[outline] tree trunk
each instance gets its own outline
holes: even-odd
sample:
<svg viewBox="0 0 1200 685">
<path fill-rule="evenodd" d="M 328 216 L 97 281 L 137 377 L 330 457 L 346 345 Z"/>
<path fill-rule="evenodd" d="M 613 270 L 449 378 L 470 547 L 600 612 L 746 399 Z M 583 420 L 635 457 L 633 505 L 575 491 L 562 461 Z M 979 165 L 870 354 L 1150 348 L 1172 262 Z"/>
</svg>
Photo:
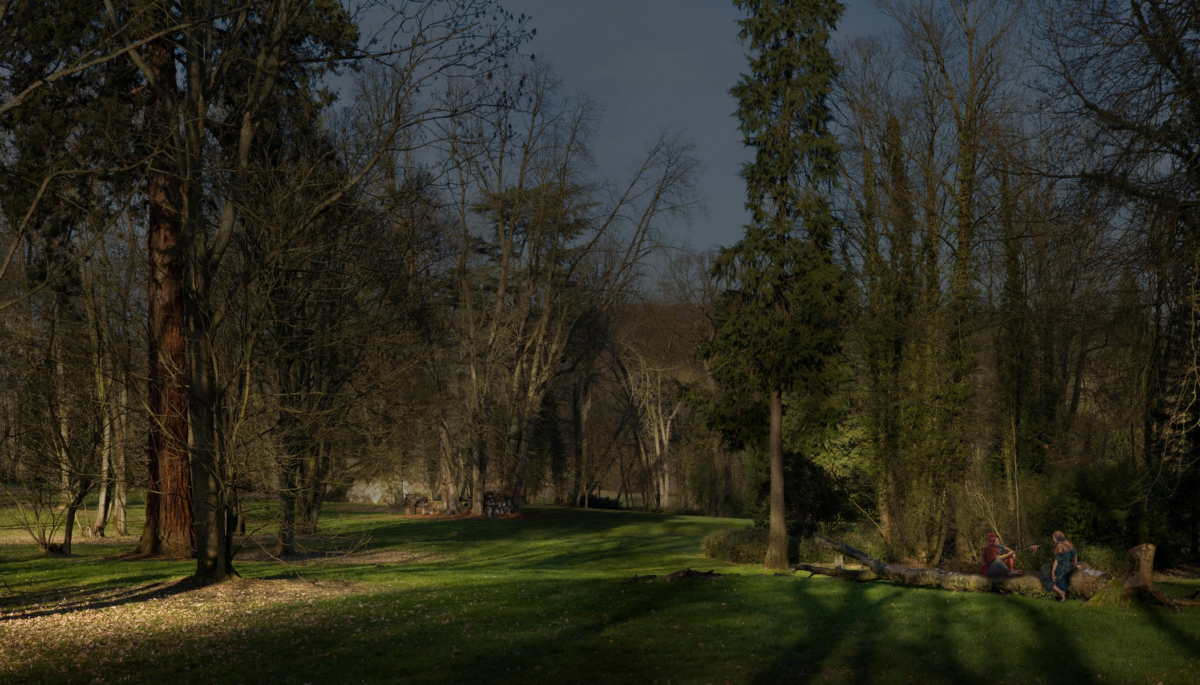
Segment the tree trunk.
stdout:
<svg viewBox="0 0 1200 685">
<path fill-rule="evenodd" d="M 1193 597 L 1171 598 L 1161 591 L 1154 588 L 1153 573 L 1154 556 L 1156 551 L 1155 545 L 1146 543 L 1131 548 L 1128 552 L 1128 563 L 1120 581 L 1111 585 L 1102 596 L 1096 598 L 1095 603 L 1114 603 L 1123 604 L 1136 600 L 1163 606 L 1177 613 L 1183 608 L 1200 607 L 1200 601 Z"/>
<path fill-rule="evenodd" d="M 583 485 L 583 425 L 580 384 L 576 381 L 572 386 L 572 438 L 573 472 L 572 492 L 573 506 L 581 506 L 584 500 Z"/>
<path fill-rule="evenodd" d="M 148 405 L 150 415 L 147 453 L 148 477 L 146 518 L 137 552 L 188 557 L 195 552 L 195 533 L 193 529 L 192 486 L 188 449 L 188 390 L 182 248 L 180 237 L 180 207 L 182 199 L 179 174 L 171 154 L 172 128 L 167 104 L 151 88 L 146 113 L 147 120 L 153 122 L 155 139 L 166 153 L 153 157 L 147 174 L 149 275 L 147 287 L 149 348 Z M 163 88 L 174 89 L 176 82 L 175 62 L 169 42 L 162 38 L 146 47 L 146 62 Z"/>
<path fill-rule="evenodd" d="M 765 562 L 766 568 L 783 569 L 788 567 L 787 550 L 787 536 L 785 518 L 785 500 L 782 426 L 783 412 L 781 393 L 777 388 L 770 391 L 770 465 L 771 469 L 770 498 L 770 523 L 768 545 Z"/>
<path fill-rule="evenodd" d="M 279 526 L 275 554 L 281 557 L 293 555 L 295 551 L 296 507 L 297 469 L 293 461 L 293 457 L 289 454 L 280 474 L 279 498 L 280 502 Z"/>
<path fill-rule="evenodd" d="M 890 547 L 897 543 L 896 527 L 893 512 L 895 496 L 895 482 L 893 474 L 889 468 L 880 487 L 878 498 L 878 507 L 880 519 L 880 529 L 884 543 Z"/>
<path fill-rule="evenodd" d="M 1128 552 L 1130 565 L 1127 577 L 1124 581 L 1124 587 L 1128 589 L 1143 588 L 1150 591 L 1154 591 L 1153 568 L 1156 546 L 1145 542 L 1132 548 Z"/>
<path fill-rule="evenodd" d="M 458 482 L 454 477 L 452 460 L 453 452 L 453 446 L 445 421 L 439 421 L 440 455 L 441 476 L 443 483 L 443 498 L 444 502 L 443 513 L 450 515 L 456 515 L 460 513 L 458 494 Z"/>
<path fill-rule="evenodd" d="M 857 559 L 867 568 L 860 570 L 828 568 L 805 564 L 796 564 L 792 570 L 804 570 L 812 573 L 862 582 L 877 580 L 886 580 L 916 586 L 937 587 L 955 591 L 998 592 L 1016 592 L 1052 595 L 1050 588 L 1052 580 L 1047 571 L 1045 576 L 1028 573 L 1021 575 L 1002 577 L 989 577 L 977 574 L 949 572 L 938 569 L 913 568 L 884 564 L 849 546 L 817 536 L 816 540 L 821 545 Z M 1087 567 L 1081 567 L 1070 574 L 1069 581 L 1069 592 L 1088 600 L 1112 580 L 1111 576 L 1099 570 Z"/>
<path fill-rule="evenodd" d="M 94 531 L 97 537 L 104 537 L 104 525 L 108 525 L 109 487 L 108 471 L 113 455 L 113 414 L 109 407 L 108 396 L 108 385 L 104 379 L 104 352 L 100 339 L 100 311 L 96 306 L 96 294 L 92 264 L 84 265 L 84 310 L 88 319 L 88 335 L 91 345 L 92 378 L 95 382 L 96 400 L 103 425 L 101 429 L 100 460 L 100 502 L 96 507 L 96 523 Z"/>
<path fill-rule="evenodd" d="M 319 439 L 314 449 L 309 449 L 309 458 L 305 460 L 304 464 L 302 497 L 298 514 L 300 531 L 310 534 L 316 532 L 325 494 L 326 480 L 328 473 L 328 457 L 325 442 Z M 241 515 L 239 506 L 239 530 L 244 531 L 244 519 Z"/>
<path fill-rule="evenodd" d="M 61 345 L 51 348 L 56 350 L 55 372 L 57 377 L 58 389 L 55 394 L 57 409 L 57 441 L 56 446 L 58 453 L 60 472 L 60 502 L 65 508 L 71 497 L 70 477 L 71 473 L 70 456 L 68 450 L 70 437 L 68 420 L 66 408 L 62 403 L 61 392 L 65 387 L 63 353 Z"/>
<path fill-rule="evenodd" d="M 113 457 L 113 472 L 115 484 L 114 492 L 113 515 L 118 535 L 127 535 L 127 486 L 125 452 L 126 441 L 128 436 L 126 431 L 127 419 L 125 413 L 128 403 L 128 392 L 127 386 L 122 384 L 120 406 L 113 408 L 113 419 L 116 442 Z"/>
<path fill-rule="evenodd" d="M 670 488 L 670 476 L 666 458 L 664 453 L 663 457 L 660 461 L 662 466 L 662 507 L 665 509 L 671 507 Z"/>
<path fill-rule="evenodd" d="M 64 535 L 64 540 L 59 550 L 62 555 L 70 555 L 72 546 L 76 515 L 79 507 L 83 502 L 90 490 L 90 484 L 86 482 L 80 484 L 74 496 L 67 505 Z"/>
<path fill-rule="evenodd" d="M 471 513 L 476 516 L 483 516 L 484 512 L 487 478 L 487 419 L 486 406 L 480 406 L 477 410 L 472 426 L 474 432 L 472 470 L 472 496 Z"/>
<path fill-rule="evenodd" d="M 525 407 L 520 433 L 515 470 L 515 483 L 512 497 L 514 508 L 528 503 L 528 483 L 529 455 L 534 421 L 527 407 Z"/>
<path fill-rule="evenodd" d="M 189 392 L 188 401 L 188 414 L 192 437 L 191 466 L 195 528 L 196 578 L 222 581 L 234 574 L 227 544 L 232 531 L 226 530 L 230 518 L 227 505 L 228 487 L 222 468 L 220 437 L 218 433 L 219 398 L 211 363 L 212 343 L 208 326 L 208 275 L 200 268 L 193 268 L 187 311 Z"/>
</svg>

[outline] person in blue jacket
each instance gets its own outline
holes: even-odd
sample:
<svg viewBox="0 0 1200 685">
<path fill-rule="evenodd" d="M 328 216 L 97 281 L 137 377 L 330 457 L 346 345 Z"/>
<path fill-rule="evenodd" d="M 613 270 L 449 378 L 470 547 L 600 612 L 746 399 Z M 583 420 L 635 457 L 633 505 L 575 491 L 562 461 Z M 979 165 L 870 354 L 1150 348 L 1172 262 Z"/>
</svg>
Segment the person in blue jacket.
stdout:
<svg viewBox="0 0 1200 685">
<path fill-rule="evenodd" d="M 1053 586 L 1060 598 L 1060 602 L 1066 602 L 1066 594 L 1069 587 L 1069 573 L 1079 566 L 1075 549 L 1062 532 L 1057 531 L 1052 535 L 1056 545 L 1054 551 L 1054 560 L 1052 568 Z"/>
</svg>

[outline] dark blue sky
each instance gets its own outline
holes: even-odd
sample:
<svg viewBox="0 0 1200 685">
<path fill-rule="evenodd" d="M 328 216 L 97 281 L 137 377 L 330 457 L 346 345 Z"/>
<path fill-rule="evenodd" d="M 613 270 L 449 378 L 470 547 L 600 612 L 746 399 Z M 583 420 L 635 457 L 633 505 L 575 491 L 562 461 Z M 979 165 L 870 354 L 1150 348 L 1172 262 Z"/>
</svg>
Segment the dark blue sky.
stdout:
<svg viewBox="0 0 1200 685">
<path fill-rule="evenodd" d="M 584 91 L 605 106 L 605 116 L 595 143 L 597 161 L 603 173 L 617 173 L 642 152 L 643 144 L 665 127 L 681 130 L 697 144 L 697 154 L 708 168 L 699 182 L 709 209 L 708 215 L 697 217 L 690 227 L 678 227 L 673 238 L 699 249 L 731 244 L 739 238 L 745 218 L 743 186 L 736 174 L 740 163 L 748 158 L 732 115 L 735 105 L 728 93 L 745 67 L 744 51 L 737 40 L 736 11 L 730 0 L 503 0 L 504 7 L 515 14 L 531 15 L 539 35 L 527 50 L 552 60 L 567 87 Z M 847 3 L 837 42 L 856 35 L 884 32 L 887 24 L 870 0 L 858 0 Z"/>
</svg>

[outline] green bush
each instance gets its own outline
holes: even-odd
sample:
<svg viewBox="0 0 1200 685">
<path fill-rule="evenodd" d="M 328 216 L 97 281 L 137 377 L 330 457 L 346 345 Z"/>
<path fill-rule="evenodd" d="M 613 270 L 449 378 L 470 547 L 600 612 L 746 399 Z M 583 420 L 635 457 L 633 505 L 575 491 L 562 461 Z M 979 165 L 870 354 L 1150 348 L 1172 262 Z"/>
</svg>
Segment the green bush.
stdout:
<svg viewBox="0 0 1200 685">
<path fill-rule="evenodd" d="M 714 531 L 703 538 L 701 544 L 703 553 L 706 557 L 730 563 L 743 564 L 761 564 L 765 561 L 769 531 L 764 528 L 749 528 L 729 529 Z M 788 547 L 789 560 L 795 560 L 796 547 L 794 541 L 789 538 Z"/>
<path fill-rule="evenodd" d="M 896 561 L 891 551 L 885 544 L 873 525 L 851 524 L 825 530 L 820 534 L 828 539 L 842 543 L 865 553 L 875 559 L 885 563 L 892 563 Z M 817 564 L 832 563 L 838 553 L 822 546 L 811 536 L 807 536 L 798 543 L 798 557 L 801 562 Z M 845 563 L 858 563 L 857 561 L 847 557 Z"/>
<path fill-rule="evenodd" d="M 1084 544 L 1076 544 L 1077 557 L 1080 562 L 1085 563 L 1089 566 L 1106 572 L 1115 577 L 1120 575 L 1127 566 L 1127 550 L 1108 546 Z M 1045 548 L 1050 554 L 1049 559 L 1053 560 L 1053 545 Z"/>
</svg>

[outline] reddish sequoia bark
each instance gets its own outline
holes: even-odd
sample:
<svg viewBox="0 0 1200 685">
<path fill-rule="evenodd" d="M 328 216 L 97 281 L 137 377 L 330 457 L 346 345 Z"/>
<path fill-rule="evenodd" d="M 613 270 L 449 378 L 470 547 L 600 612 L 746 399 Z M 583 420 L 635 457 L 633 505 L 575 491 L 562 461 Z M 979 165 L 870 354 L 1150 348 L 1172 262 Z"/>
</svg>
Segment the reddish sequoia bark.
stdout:
<svg viewBox="0 0 1200 685">
<path fill-rule="evenodd" d="M 161 146 L 152 160 L 148 174 L 147 193 L 149 203 L 148 236 L 149 260 L 148 298 L 149 354 L 148 402 L 151 416 L 148 444 L 149 479 L 146 506 L 146 522 L 137 552 L 193 557 L 195 548 L 192 508 L 191 480 L 188 453 L 188 403 L 186 341 L 184 324 L 183 267 L 180 239 L 180 179 L 170 152 L 172 130 L 169 105 L 151 88 L 147 108 L 147 120 L 155 123 L 154 138 Z M 145 60 L 162 88 L 174 92 L 176 78 L 174 57 L 167 41 L 159 40 L 147 45 Z"/>
</svg>

